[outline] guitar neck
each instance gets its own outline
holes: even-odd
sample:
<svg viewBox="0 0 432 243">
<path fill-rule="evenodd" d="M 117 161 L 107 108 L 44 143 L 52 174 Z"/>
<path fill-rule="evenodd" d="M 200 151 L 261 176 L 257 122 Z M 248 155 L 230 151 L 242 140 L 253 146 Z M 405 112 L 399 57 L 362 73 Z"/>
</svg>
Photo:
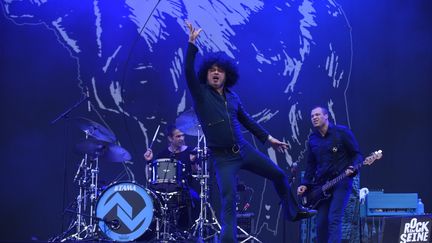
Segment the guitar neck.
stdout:
<svg viewBox="0 0 432 243">
<path fill-rule="evenodd" d="M 374 152 L 369 156 L 361 163 L 358 164 L 354 166 L 353 167 L 354 170 L 358 170 L 364 165 L 368 165 L 372 164 L 375 160 L 378 160 L 382 158 L 382 150 L 379 150 Z M 321 188 L 322 191 L 325 191 L 329 189 L 335 185 L 336 183 L 349 176 L 345 173 L 346 172 L 340 174 L 340 175 L 324 184 Z"/>
<path fill-rule="evenodd" d="M 340 175 L 324 184 L 322 187 L 322 190 L 325 191 L 329 189 L 339 182 L 340 181 L 348 176 L 345 172 L 343 173 L 340 174 Z M 360 169 L 363 164 L 364 163 L 360 163 L 354 166 L 354 170 L 356 170 Z"/>
</svg>

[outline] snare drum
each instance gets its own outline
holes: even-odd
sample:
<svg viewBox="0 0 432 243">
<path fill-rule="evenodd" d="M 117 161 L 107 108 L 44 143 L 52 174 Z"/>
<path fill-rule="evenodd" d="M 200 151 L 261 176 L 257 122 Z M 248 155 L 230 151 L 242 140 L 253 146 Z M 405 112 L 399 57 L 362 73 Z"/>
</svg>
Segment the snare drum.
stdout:
<svg viewBox="0 0 432 243">
<path fill-rule="evenodd" d="M 96 217 L 100 220 L 98 224 L 100 232 L 105 236 L 115 241 L 133 241 L 142 235 L 149 227 L 153 220 L 155 207 L 160 206 L 156 195 L 151 191 L 142 187 L 136 183 L 128 182 L 121 182 L 110 185 L 101 195 L 96 206 Z"/>
<path fill-rule="evenodd" d="M 165 158 L 160 158 L 150 163 L 147 168 L 147 179 L 150 184 L 151 188 L 157 191 L 168 192 L 172 192 L 180 190 L 184 182 L 183 175 L 185 171 L 185 167 L 183 163 L 175 159 Z"/>
</svg>

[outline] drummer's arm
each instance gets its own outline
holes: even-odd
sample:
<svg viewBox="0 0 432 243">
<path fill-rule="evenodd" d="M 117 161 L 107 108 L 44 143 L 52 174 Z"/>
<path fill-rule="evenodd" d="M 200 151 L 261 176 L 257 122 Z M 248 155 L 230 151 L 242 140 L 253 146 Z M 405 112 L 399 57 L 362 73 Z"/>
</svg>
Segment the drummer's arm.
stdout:
<svg viewBox="0 0 432 243">
<path fill-rule="evenodd" d="M 190 154 L 190 158 L 191 164 L 190 164 L 192 171 L 192 172 L 196 173 L 199 169 L 200 171 L 200 167 L 197 160 L 197 156 L 192 154 Z"/>
</svg>

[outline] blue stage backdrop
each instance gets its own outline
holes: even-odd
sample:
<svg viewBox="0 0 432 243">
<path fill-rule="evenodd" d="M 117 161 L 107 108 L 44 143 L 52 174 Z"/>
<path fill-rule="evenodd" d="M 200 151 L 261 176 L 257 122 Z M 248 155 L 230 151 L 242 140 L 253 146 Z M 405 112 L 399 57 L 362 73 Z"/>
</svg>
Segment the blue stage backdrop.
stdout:
<svg viewBox="0 0 432 243">
<path fill-rule="evenodd" d="M 82 157 L 73 147 L 86 138 L 81 129 L 65 119 L 49 123 L 87 94 L 91 97 L 71 111 L 68 117 L 86 117 L 107 127 L 115 133 L 121 146 L 129 151 L 132 156 L 130 167 L 138 184 L 146 185 L 143 155 L 157 127 L 162 125 L 153 148 L 156 152 L 166 146 L 164 127 L 193 106 L 186 86 L 183 68 L 188 36 L 185 20 L 203 29 L 197 44 L 200 50 L 198 62 L 209 53 L 222 52 L 235 60 L 239 67 L 240 81 L 234 89 L 240 96 L 248 112 L 274 136 L 290 144 L 289 153 L 282 155 L 261 144 L 245 131 L 247 139 L 288 173 L 293 162 L 298 161 L 300 168 L 304 168 L 307 137 L 311 130 L 309 109 L 318 104 L 328 108 L 333 121 L 350 127 L 356 135 L 364 154 L 380 149 L 384 150 L 384 158 L 362 172 L 360 186 L 392 192 L 418 192 L 425 202 L 426 210 L 431 210 L 432 194 L 430 175 L 432 168 L 429 157 L 432 134 L 429 123 L 431 118 L 432 36 L 430 25 L 431 4 L 427 0 L 401 1 L 365 1 L 359 2 L 326 0 L 320 1 L 302 0 L 280 1 L 247 0 L 187 1 L 177 0 L 77 1 L 26 1 L 2 0 L 0 60 L 1 152 L 1 241 L 46 240 L 65 231 L 72 215 L 64 210 L 72 205 L 77 194 L 77 185 L 72 182 Z M 271 183 L 260 177 L 242 172 L 240 180 L 255 190 L 249 211 L 255 214 L 255 233 L 264 242 L 296 242 L 299 237 L 299 223 L 283 222 L 279 201 Z M 116 181 L 127 180 L 121 163 L 102 163 L 100 167 L 100 184 L 106 186 Z M 356 236 L 357 228 L 353 227 L 343 234 L 346 240 Z M 355 214 L 347 213 L 347 225 L 357 225 Z M 195 146 L 197 137 L 187 136 L 187 144 Z M 357 202 L 353 196 L 352 211 Z"/>
</svg>

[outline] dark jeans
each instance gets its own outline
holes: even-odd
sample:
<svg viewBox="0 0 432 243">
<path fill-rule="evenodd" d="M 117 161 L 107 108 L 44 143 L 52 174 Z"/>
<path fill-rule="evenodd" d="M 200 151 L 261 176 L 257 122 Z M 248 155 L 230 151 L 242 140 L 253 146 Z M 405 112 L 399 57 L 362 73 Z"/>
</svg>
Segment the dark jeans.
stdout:
<svg viewBox="0 0 432 243">
<path fill-rule="evenodd" d="M 247 144 L 241 147 L 240 152 L 236 154 L 229 151 L 223 152 L 214 151 L 212 157 L 215 161 L 215 165 L 216 177 L 219 189 L 221 200 L 221 221 L 222 227 L 221 238 L 221 242 L 228 243 L 237 242 L 236 202 L 237 174 L 240 169 L 244 169 L 266 178 L 272 181 L 279 196 L 284 204 L 285 210 L 287 211 L 288 217 L 292 219 L 296 214 L 299 208 L 298 204 L 293 195 L 290 188 L 287 177 L 283 171 L 272 161 L 262 153 L 255 149 L 251 145 Z"/>
<path fill-rule="evenodd" d="M 319 203 L 317 208 L 318 212 L 317 217 L 317 243 L 341 243 L 342 227 L 342 219 L 344 212 L 346 206 L 352 189 L 352 178 L 346 178 L 338 183 L 335 187 L 330 198 Z"/>
</svg>

